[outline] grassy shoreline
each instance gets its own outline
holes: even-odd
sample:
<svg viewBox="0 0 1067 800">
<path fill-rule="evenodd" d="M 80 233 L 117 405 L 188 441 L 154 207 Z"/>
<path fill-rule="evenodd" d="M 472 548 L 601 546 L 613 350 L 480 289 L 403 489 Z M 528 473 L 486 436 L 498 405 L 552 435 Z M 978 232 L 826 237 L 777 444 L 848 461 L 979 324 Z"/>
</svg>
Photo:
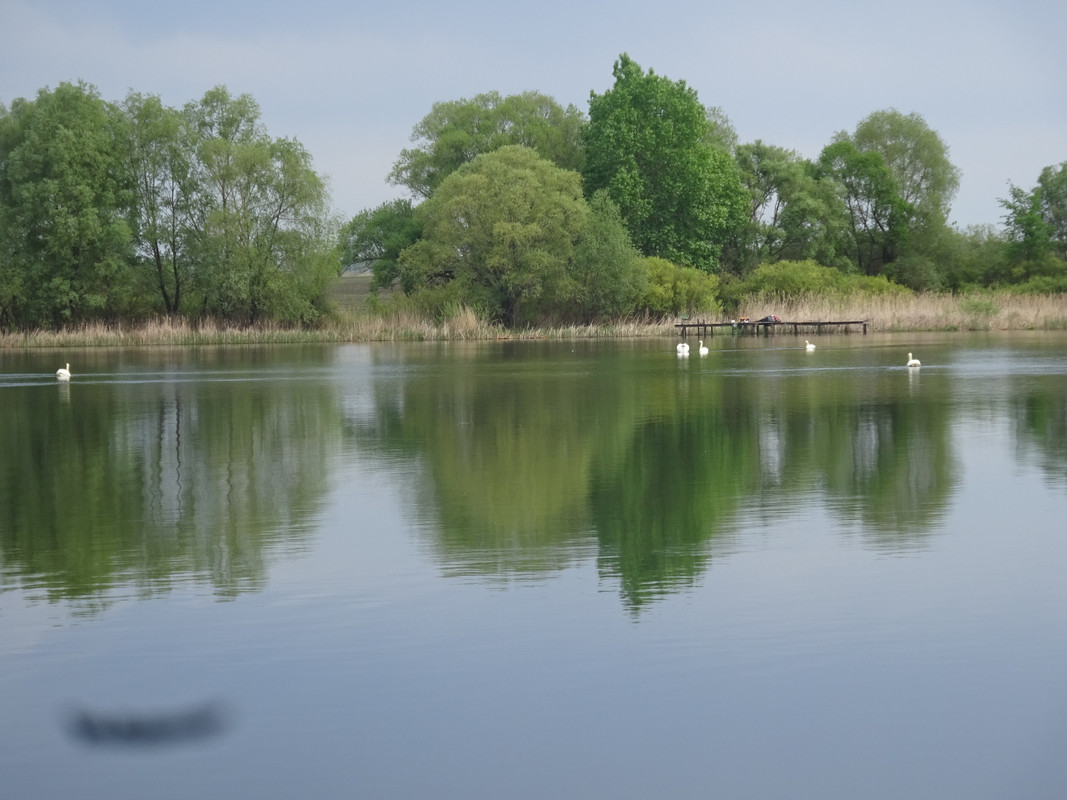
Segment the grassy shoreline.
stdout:
<svg viewBox="0 0 1067 800">
<path fill-rule="evenodd" d="M 512 330 L 478 320 L 469 309 L 440 324 L 401 311 L 372 314 L 348 305 L 332 320 L 313 330 L 269 324 L 246 327 L 211 322 L 195 324 L 185 320 L 162 320 L 134 325 L 91 324 L 62 330 L 0 334 L 0 349 L 119 346 L 274 344 L 521 339 L 562 339 L 668 337 L 676 335 L 675 318 L 623 320 L 592 325 L 570 325 Z M 737 315 L 758 319 L 770 313 L 789 321 L 867 320 L 870 332 L 1067 330 L 1067 295 L 1019 295 L 1006 292 L 965 295 L 925 294 L 910 296 L 858 296 L 851 298 L 806 298 L 795 300 L 763 298 L 747 301 Z M 720 314 L 693 313 L 690 320 L 725 321 Z"/>
</svg>

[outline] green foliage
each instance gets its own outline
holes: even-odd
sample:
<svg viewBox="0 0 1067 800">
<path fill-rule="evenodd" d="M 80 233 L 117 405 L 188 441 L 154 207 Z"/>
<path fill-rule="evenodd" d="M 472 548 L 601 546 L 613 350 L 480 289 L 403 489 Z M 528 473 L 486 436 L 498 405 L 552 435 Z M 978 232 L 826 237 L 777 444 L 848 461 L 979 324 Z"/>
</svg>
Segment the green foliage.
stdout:
<svg viewBox="0 0 1067 800">
<path fill-rule="evenodd" d="M 1054 246 L 1056 255 L 1063 259 L 1067 259 L 1067 161 L 1055 166 L 1048 166 L 1043 169 L 1038 179 L 1038 188 L 1040 192 L 1041 214 L 1049 229 L 1049 237 Z"/>
<path fill-rule="evenodd" d="M 296 140 L 268 138 L 259 121 L 259 107 L 250 96 L 231 97 L 224 87 L 217 87 L 180 111 L 164 107 L 158 98 L 130 92 L 121 108 L 103 102 L 89 86 L 63 84 L 54 92 L 41 91 L 35 101 L 16 100 L 10 112 L 0 116 L 0 321 L 5 327 L 57 327 L 70 323 L 165 314 L 197 313 L 246 322 L 269 319 L 308 324 L 323 314 L 328 280 L 336 275 L 335 236 L 324 183 L 312 169 L 310 156 Z"/>
<path fill-rule="evenodd" d="M 125 297 L 129 290 L 133 235 L 127 219 L 132 197 L 124 161 L 127 145 L 117 111 L 86 84 L 61 83 L 54 91 L 41 90 L 35 100 L 17 99 L 0 119 L 0 255 L 5 263 L 0 270 L 0 323 L 7 327 L 53 327 L 66 323 L 111 318 L 125 309 Z"/>
<path fill-rule="evenodd" d="M 604 188 L 620 210 L 635 245 L 646 256 L 659 256 L 683 265 L 714 270 L 723 245 L 746 218 L 746 194 L 730 154 L 716 144 L 706 109 L 701 105 L 695 92 L 682 81 L 673 81 L 643 70 L 624 53 L 614 64 L 615 86 L 603 94 L 590 93 L 589 125 L 582 131 L 587 154 L 583 174 L 587 196 Z"/>
<path fill-rule="evenodd" d="M 849 258 L 862 271 L 870 275 L 880 274 L 885 264 L 894 260 L 908 236 L 907 220 L 912 216 L 912 207 L 899 195 L 893 175 L 880 152 L 862 150 L 842 135 L 840 139 L 824 149 L 820 156 L 817 175 L 821 178 L 829 178 L 839 183 L 849 220 L 850 244 Z"/>
<path fill-rule="evenodd" d="M 195 275 L 194 251 L 196 246 L 197 200 L 201 193 L 195 162 L 195 143 L 185 117 L 180 111 L 164 106 L 159 98 L 130 92 L 123 105 L 130 145 L 129 168 L 132 174 L 135 197 L 133 220 L 137 229 L 136 242 L 138 261 L 139 295 L 158 297 L 161 311 L 168 315 L 180 313 Z"/>
<path fill-rule="evenodd" d="M 989 297 L 979 296 L 969 296 L 960 300 L 959 305 L 961 311 L 973 317 L 980 318 L 989 318 L 995 315 L 999 311 L 996 305 Z"/>
<path fill-rule="evenodd" d="M 508 146 L 475 159 L 446 178 L 434 195 L 418 207 L 417 215 L 423 227 L 423 237 L 400 254 L 399 265 L 401 286 L 408 291 L 456 281 L 463 300 L 487 318 L 510 326 L 527 323 L 567 296 L 568 269 L 579 236 L 586 226 L 589 210 L 581 195 L 580 177 L 539 157 L 533 150 L 519 146 Z"/>
<path fill-rule="evenodd" d="M 1067 270 L 1067 161 L 1057 167 L 1043 168 L 1036 187 L 1029 192 L 1010 184 L 1009 198 L 999 200 L 1006 213 L 1004 219 L 1007 241 L 1004 247 L 1003 267 L 996 276 L 1001 284 L 1016 284 L 1020 292 L 1039 293 L 1046 288 L 1051 292 L 1061 292 Z"/>
<path fill-rule="evenodd" d="M 645 292 L 648 276 L 644 260 L 631 242 L 618 209 L 605 192 L 601 191 L 594 194 L 589 203 L 591 213 L 586 227 L 580 234 L 570 270 L 574 316 L 580 321 L 591 322 L 597 319 L 625 317 L 634 311 Z"/>
<path fill-rule="evenodd" d="M 1012 263 L 1039 261 L 1052 253 L 1053 247 L 1050 227 L 1042 215 L 1042 191 L 1038 188 L 1028 193 L 1014 185 L 1010 185 L 1010 198 L 998 201 L 1006 211 L 1005 222 L 1009 240 L 1008 257 Z"/>
<path fill-rule="evenodd" d="M 372 291 L 391 288 L 400 281 L 399 257 L 402 251 L 416 242 L 422 234 L 421 225 L 409 200 L 402 199 L 382 204 L 374 209 L 361 212 L 341 229 L 341 263 L 345 269 L 372 269 Z"/>
<path fill-rule="evenodd" d="M 893 294 L 909 295 L 909 290 L 905 287 L 892 283 L 884 276 L 847 275 L 835 269 L 823 266 L 811 260 L 796 262 L 784 261 L 762 265 L 749 276 L 731 289 L 731 296 L 773 296 L 783 299 L 796 299 L 813 296 L 843 296 L 855 293 L 876 295 Z"/>
<path fill-rule="evenodd" d="M 721 313 L 721 306 L 717 294 L 719 278 L 692 267 L 682 267 L 659 257 L 650 257 L 645 260 L 648 272 L 648 284 L 642 303 L 643 309 L 652 315 L 671 316 L 698 311 L 706 312 L 713 315 Z"/>
<path fill-rule="evenodd" d="M 1062 268 L 1058 275 L 1043 275 L 1032 277 L 1023 282 L 1008 287 L 1011 292 L 1018 294 L 1045 295 L 1067 295 L 1067 264 L 1061 264 Z"/>
<path fill-rule="evenodd" d="M 958 291 L 981 286 L 990 286 L 1002 283 L 1008 272 L 1006 257 L 1006 242 L 991 225 L 972 226 L 961 232 L 952 229 L 943 239 L 937 255 L 938 270 L 942 288 L 951 291 Z"/>
<path fill-rule="evenodd" d="M 428 198 L 453 171 L 477 157 L 508 145 L 526 146 L 563 169 L 579 170 L 583 161 L 579 133 L 586 119 L 573 105 L 564 109 L 552 98 L 536 92 L 526 92 L 501 98 L 498 92 L 489 92 L 467 99 L 434 104 L 429 114 L 415 126 L 410 138 L 417 146 L 402 151 L 389 176 L 392 183 L 406 187 L 417 197 Z"/>
<path fill-rule="evenodd" d="M 744 281 L 747 292 L 751 294 L 773 295 L 784 298 L 795 298 L 807 295 L 828 294 L 841 292 L 846 277 L 838 271 L 821 265 L 811 260 L 798 262 L 789 262 L 785 261 L 763 264 Z"/>
<path fill-rule="evenodd" d="M 835 179 L 841 186 L 850 222 L 851 239 L 850 258 L 862 272 L 873 275 L 884 273 L 917 289 L 938 289 L 946 282 L 940 267 L 940 252 L 947 232 L 946 219 L 959 183 L 959 170 L 948 160 L 948 148 L 919 114 L 903 114 L 893 109 L 874 112 L 860 122 L 852 135 L 840 131 L 823 152 L 819 163 L 823 175 Z"/>
<path fill-rule="evenodd" d="M 792 152 L 758 141 L 738 146 L 735 151 L 735 158 L 750 199 L 748 221 L 731 240 L 723 259 L 724 268 L 738 275 L 746 275 L 762 263 L 780 260 L 802 260 L 810 258 L 845 270 L 849 268 L 847 239 L 849 223 L 836 181 L 828 177 L 817 177 L 813 165 Z"/>
<path fill-rule="evenodd" d="M 849 140 L 859 151 L 880 153 L 892 177 L 899 197 L 915 215 L 909 222 L 909 227 L 919 227 L 947 218 L 952 201 L 958 189 L 960 172 L 949 160 L 947 147 L 936 132 L 929 128 L 922 116 L 916 113 L 904 114 L 894 109 L 875 111 L 859 123 L 851 138 L 839 133 L 839 140 Z"/>
<path fill-rule="evenodd" d="M 193 225 L 197 232 L 195 286 L 204 314 L 253 323 L 263 319 L 314 321 L 324 307 L 325 275 L 336 275 L 333 246 L 336 235 L 328 216 L 328 197 L 324 182 L 312 169 L 310 155 L 296 139 L 270 139 L 261 126 L 258 106 L 248 94 L 233 98 L 224 87 L 215 87 L 198 104 L 188 104 L 184 112 L 196 137 L 196 164 L 199 191 Z"/>
</svg>

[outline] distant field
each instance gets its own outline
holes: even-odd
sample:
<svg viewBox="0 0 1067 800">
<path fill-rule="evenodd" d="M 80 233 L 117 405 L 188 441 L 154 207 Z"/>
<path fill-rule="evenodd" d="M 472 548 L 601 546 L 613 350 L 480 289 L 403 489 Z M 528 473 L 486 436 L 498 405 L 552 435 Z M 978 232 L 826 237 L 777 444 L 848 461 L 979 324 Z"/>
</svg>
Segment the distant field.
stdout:
<svg viewBox="0 0 1067 800">
<path fill-rule="evenodd" d="M 340 311 L 347 312 L 363 309 L 367 299 L 370 295 L 370 289 L 371 277 L 370 273 L 346 273 L 332 288 L 330 297 L 337 305 Z"/>
</svg>

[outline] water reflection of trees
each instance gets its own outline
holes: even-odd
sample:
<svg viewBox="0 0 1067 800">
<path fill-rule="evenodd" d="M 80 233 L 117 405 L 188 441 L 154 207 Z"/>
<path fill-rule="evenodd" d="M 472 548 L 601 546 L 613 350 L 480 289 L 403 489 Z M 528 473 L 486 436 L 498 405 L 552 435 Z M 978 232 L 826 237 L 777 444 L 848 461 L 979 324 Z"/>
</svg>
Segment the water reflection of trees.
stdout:
<svg viewBox="0 0 1067 800">
<path fill-rule="evenodd" d="M 1021 451 L 1031 456 L 1052 483 L 1060 487 L 1067 488 L 1067 377 L 1060 375 L 1045 381 L 1038 387 L 1015 399 L 1013 417 L 1016 421 L 1016 440 Z"/>
<path fill-rule="evenodd" d="M 85 384 L 69 387 L 69 402 L 39 388 L 20 392 L 8 391 L 0 435 L 0 550 L 4 572 L 54 598 L 67 597 L 95 605 L 120 583 L 148 595 L 182 581 L 208 581 L 222 598 L 264 585 L 269 550 L 293 545 L 314 508 L 328 490 L 329 455 L 337 445 L 340 407 L 329 394 L 294 382 L 291 387 L 237 380 L 168 382 L 118 385 Z"/>
<path fill-rule="evenodd" d="M 374 418 L 354 423 L 353 434 L 366 451 L 375 450 L 392 458 L 398 448 L 417 456 L 419 464 L 416 486 L 420 514 L 433 516 L 434 546 L 446 571 L 483 575 L 536 574 L 565 567 L 588 540 L 588 497 L 590 476 L 598 459 L 619 449 L 627 431 L 620 424 L 633 415 L 637 399 L 616 390 L 601 391 L 604 385 L 618 383 L 611 375 L 584 376 L 560 369 L 560 364 L 531 364 L 517 371 L 482 358 L 452 362 L 447 371 L 426 370 L 409 380 L 376 387 Z"/>
<path fill-rule="evenodd" d="M 922 404 L 914 402 L 881 402 L 867 405 L 837 409 L 835 416 L 838 432 L 830 438 L 828 450 L 821 462 L 828 494 L 836 514 L 851 522 L 859 523 L 869 540 L 881 548 L 893 549 L 918 545 L 943 515 L 957 482 L 958 468 L 950 443 L 950 413 L 946 404 Z"/>
<path fill-rule="evenodd" d="M 697 581 L 718 545 L 718 540 L 746 495 L 759 479 L 758 460 L 751 432 L 751 417 L 744 408 L 731 410 L 704 397 L 698 405 L 687 404 L 677 416 L 649 420 L 635 425 L 628 446 L 618 458 L 598 464 L 589 499 L 599 546 L 600 575 L 618 578 L 626 604 L 634 609 L 657 597 Z"/>
<path fill-rule="evenodd" d="M 518 368 L 485 351 L 479 357 L 450 364 L 450 370 L 416 370 L 410 380 L 389 383 L 377 391 L 375 416 L 354 426 L 362 446 L 395 456 L 397 446 L 419 458 L 422 508 L 433 510 L 432 538 L 447 572 L 510 577 L 559 569 L 595 547 L 601 577 L 618 581 L 625 603 L 632 608 L 700 580 L 710 560 L 734 547 L 733 531 L 758 522 L 761 505 L 825 502 L 846 521 L 858 524 L 875 547 L 909 547 L 926 535 L 947 504 L 957 477 L 949 439 L 949 405 L 912 398 L 899 380 L 893 385 L 822 376 L 810 385 L 799 379 L 732 376 L 689 368 L 668 371 L 632 360 L 593 359 L 576 366 L 561 357 L 542 365 L 523 361 Z M 753 520 L 739 518 L 743 509 L 757 509 Z"/>
</svg>

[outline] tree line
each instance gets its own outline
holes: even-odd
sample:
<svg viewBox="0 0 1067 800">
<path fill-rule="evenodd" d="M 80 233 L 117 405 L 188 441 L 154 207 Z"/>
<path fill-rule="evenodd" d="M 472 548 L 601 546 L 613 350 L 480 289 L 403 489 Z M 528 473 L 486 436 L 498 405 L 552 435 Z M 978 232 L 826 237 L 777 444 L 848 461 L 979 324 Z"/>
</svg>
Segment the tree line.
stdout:
<svg viewBox="0 0 1067 800">
<path fill-rule="evenodd" d="M 164 106 L 158 97 L 131 92 L 121 103 L 106 103 L 90 85 L 63 83 L 54 90 L 41 90 L 34 100 L 16 99 L 10 109 L 0 108 L 0 329 L 53 328 L 92 321 L 136 320 L 156 316 L 210 317 L 252 323 L 267 320 L 311 324 L 325 313 L 325 291 L 337 273 L 336 226 L 331 223 L 325 181 L 312 170 L 310 156 L 297 140 L 270 138 L 260 120 L 260 108 L 249 95 L 234 96 L 219 86 L 180 109 Z"/>
<path fill-rule="evenodd" d="M 614 63 L 612 88 L 590 95 L 587 113 L 534 91 L 504 97 L 495 92 L 434 104 L 396 160 L 387 179 L 407 195 L 359 213 L 342 226 L 331 219 L 327 189 L 298 140 L 271 138 L 263 128 L 255 100 L 217 87 L 181 109 L 166 108 L 157 97 L 131 93 L 120 103 L 106 103 L 91 86 L 66 84 L 0 108 L 0 327 L 11 329 L 162 315 L 313 325 L 328 313 L 328 286 L 345 269 L 369 269 L 374 290 L 437 318 L 463 307 L 506 325 L 593 321 L 637 314 L 664 315 L 734 304 L 753 291 L 958 291 L 981 286 L 1035 292 L 1067 292 L 1067 162 L 1044 169 L 1031 191 L 1011 185 L 1002 224 L 958 230 L 946 222 L 960 179 L 941 137 L 917 114 L 882 109 L 834 136 L 815 160 L 764 142 L 741 143 L 722 108 L 704 106 L 693 88 L 638 66 L 625 52 Z"/>
<path fill-rule="evenodd" d="M 959 231 L 947 222 L 960 177 L 940 136 L 920 116 L 891 109 L 873 112 L 851 132 L 839 131 L 814 160 L 761 141 L 741 144 L 723 109 L 704 106 L 691 86 L 642 68 L 624 53 L 614 64 L 612 89 L 590 95 L 588 114 L 535 92 L 503 97 L 494 92 L 437 104 L 413 130 L 411 147 L 402 151 L 388 179 L 410 195 L 357 214 L 342 230 L 344 264 L 371 270 L 376 289 L 397 288 L 419 308 L 441 311 L 461 301 L 506 324 L 551 319 L 583 321 L 636 313 L 667 314 L 734 304 L 754 292 L 955 291 L 994 286 L 1041 293 L 1067 291 L 1067 162 L 1046 168 L 1032 191 L 1011 186 L 1002 229 L 989 225 Z"/>
</svg>

